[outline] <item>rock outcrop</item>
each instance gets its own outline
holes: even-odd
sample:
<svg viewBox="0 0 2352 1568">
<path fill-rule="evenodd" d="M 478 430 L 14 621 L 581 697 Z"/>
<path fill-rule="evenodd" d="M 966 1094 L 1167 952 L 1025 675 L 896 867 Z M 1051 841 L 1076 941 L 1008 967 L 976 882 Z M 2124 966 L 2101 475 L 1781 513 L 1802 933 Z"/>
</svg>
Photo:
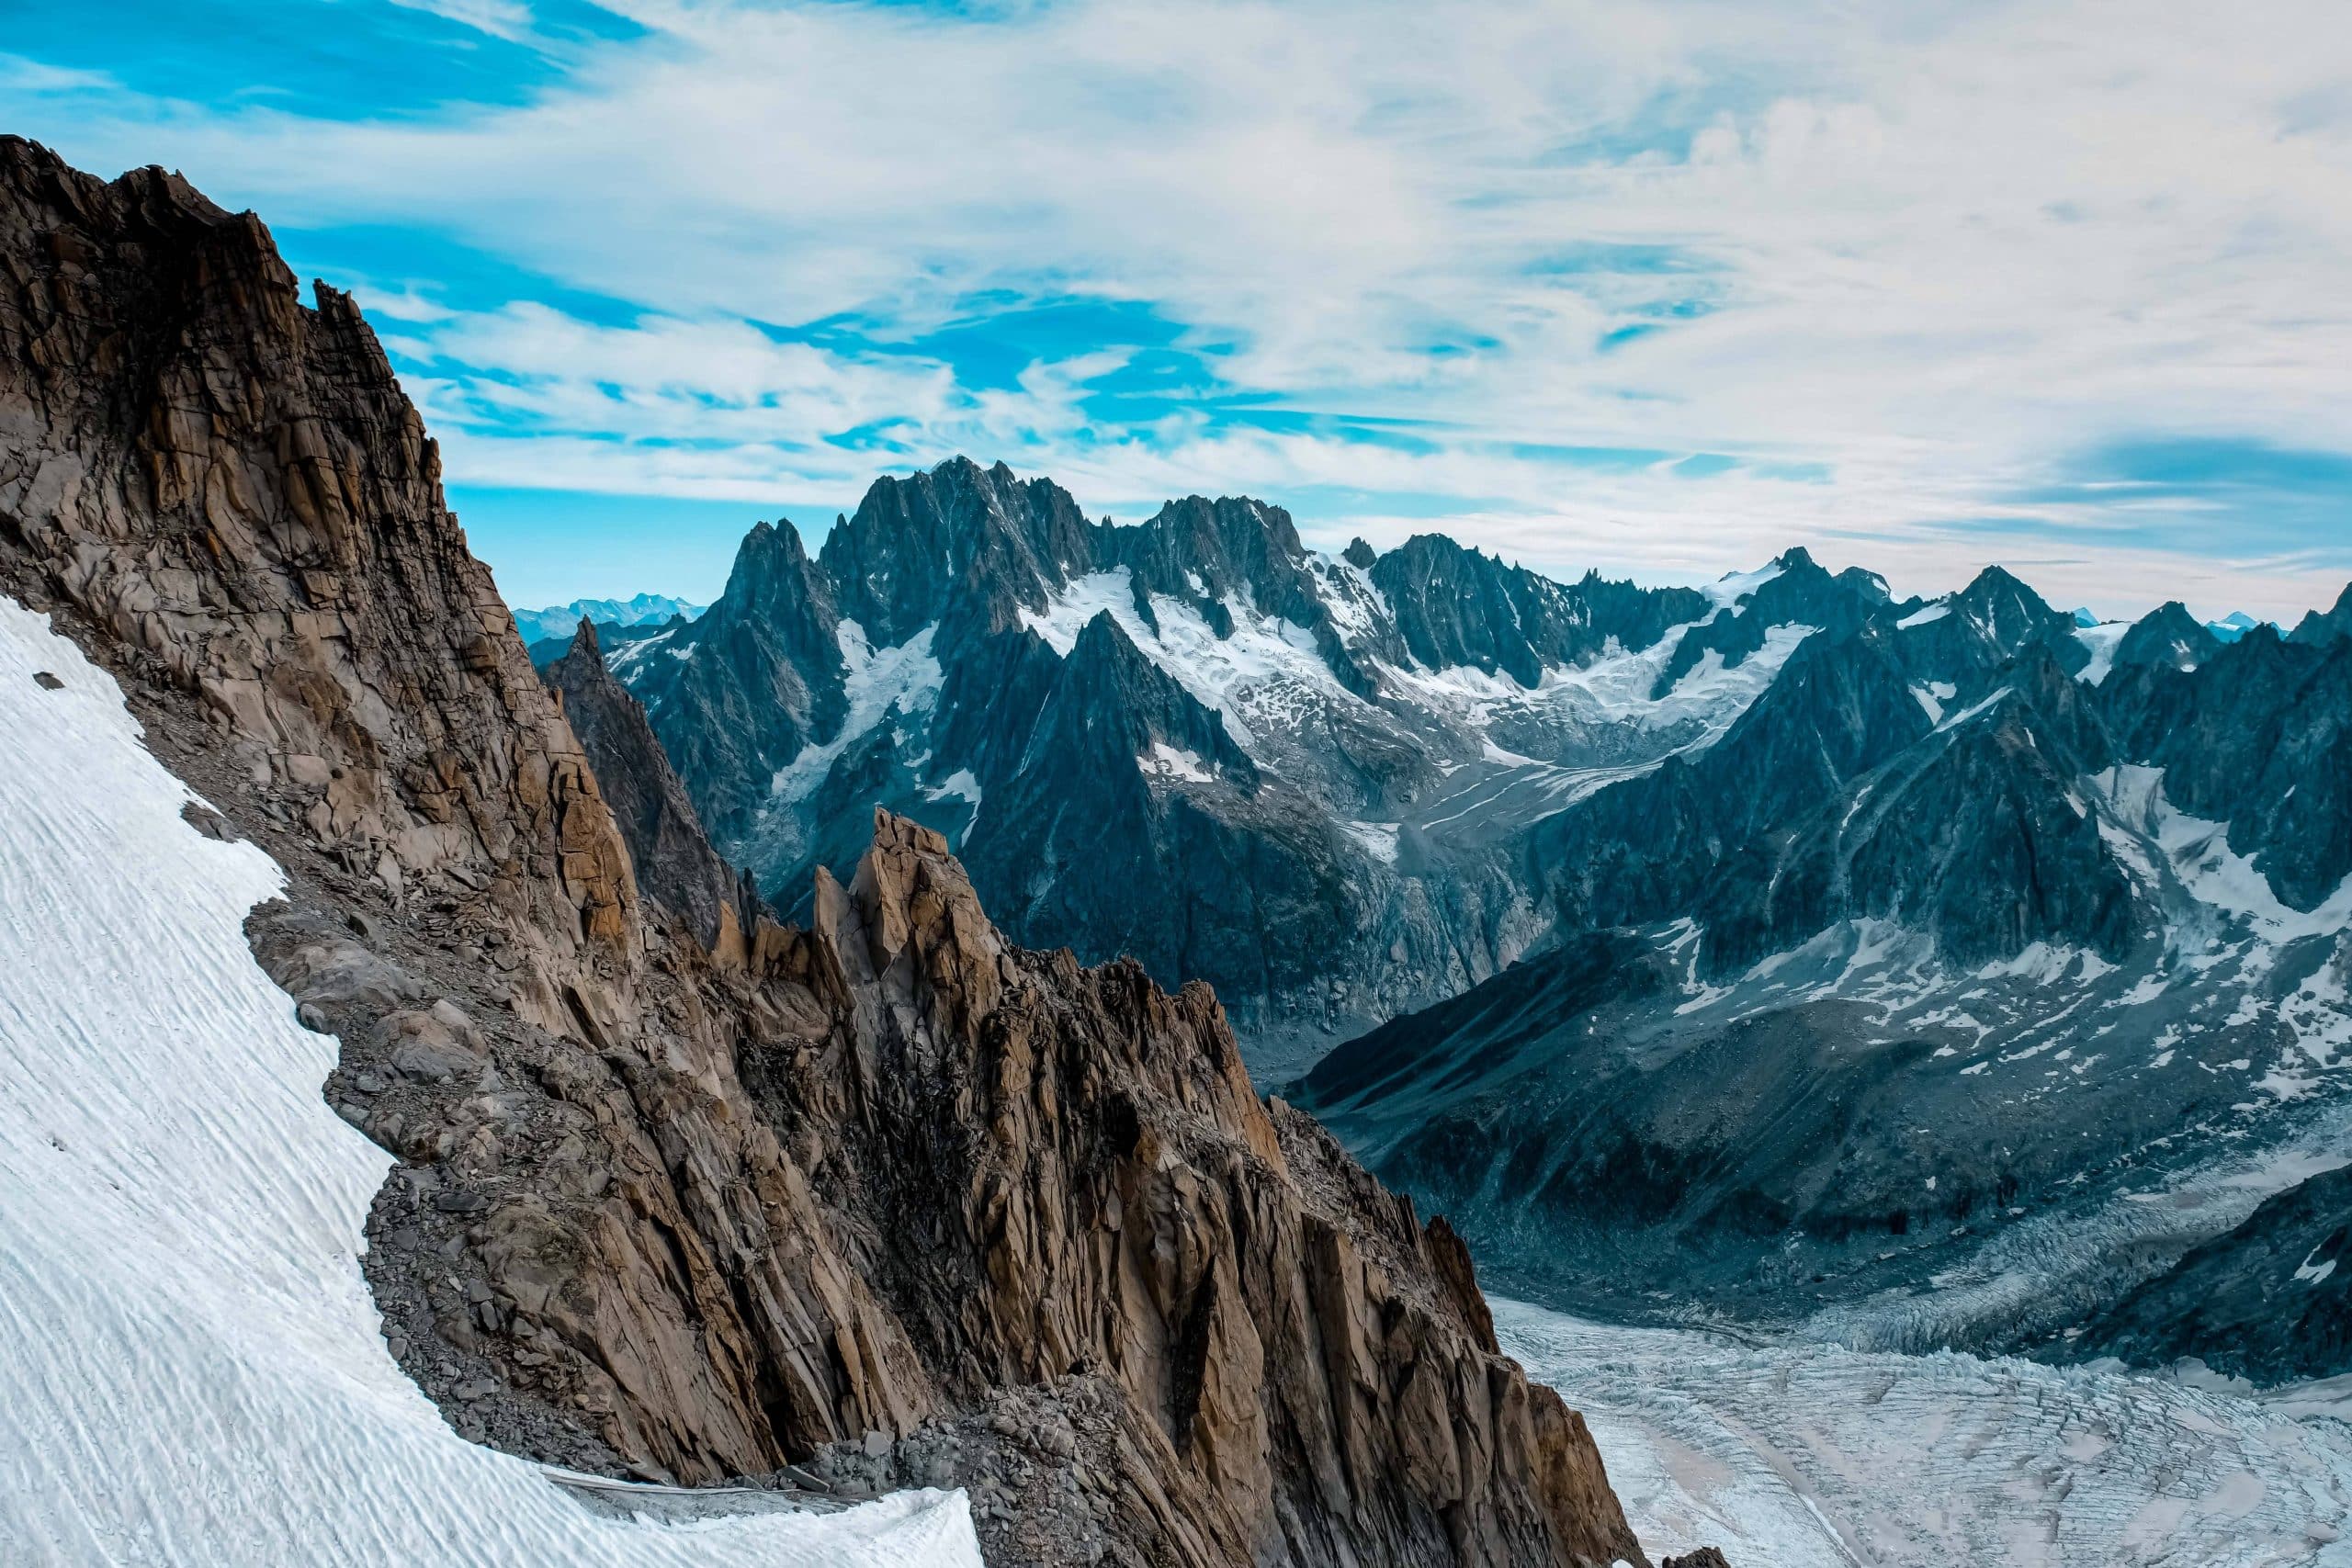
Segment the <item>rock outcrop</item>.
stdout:
<svg viewBox="0 0 2352 1568">
<path fill-rule="evenodd" d="M 442 500 L 435 451 L 355 308 L 323 287 L 307 310 L 257 220 L 224 213 L 160 170 L 101 183 L 25 141 L 0 138 L 0 590 L 45 610 L 119 675 L 159 755 L 288 871 L 287 896 L 248 923 L 257 956 L 343 1053 L 327 1098 L 396 1161 L 371 1219 L 368 1264 L 393 1351 L 468 1434 L 563 1461 L 696 1482 L 749 1473 L 841 1490 L 908 1480 L 974 1486 L 996 1562 L 1069 1563 L 1599 1563 L 1640 1557 L 1580 1420 L 1498 1353 L 1461 1242 L 1377 1186 L 1304 1115 L 1254 1099 L 1221 1010 L 1203 987 L 1167 995 L 1131 962 L 1093 968 L 1005 942 L 941 837 L 886 813 L 847 886 L 818 872 L 806 930 L 767 922 L 704 942 L 700 897 L 726 898 L 650 756 L 605 794 L 564 706 L 615 756 L 643 752 L 637 716 L 603 687 L 592 637 L 549 694 Z"/>
<path fill-rule="evenodd" d="M 715 953 L 737 953 L 763 908 L 755 892 L 713 849 L 687 794 L 648 723 L 642 707 L 606 667 L 593 622 L 582 618 L 568 653 L 547 667 L 543 679 L 561 697 L 565 716 L 579 740 L 630 852 L 639 888 L 685 919 L 698 939 Z"/>
<path fill-rule="evenodd" d="M 435 450 L 350 298 L 321 285 L 308 311 L 258 220 L 220 211 L 175 175 L 147 168 L 104 186 L 26 142 L 0 144 L 0 240 L 9 286 L 0 296 L 0 570 L 31 600 L 69 602 L 142 671 L 197 698 L 224 749 L 286 819 L 400 905 L 434 881 L 475 890 L 532 932 L 508 980 L 514 1007 L 545 1027 L 565 1027 L 577 998 L 624 962 L 635 897 L 624 850 L 578 743 L 527 661 L 504 605 L 443 504 Z"/>
</svg>

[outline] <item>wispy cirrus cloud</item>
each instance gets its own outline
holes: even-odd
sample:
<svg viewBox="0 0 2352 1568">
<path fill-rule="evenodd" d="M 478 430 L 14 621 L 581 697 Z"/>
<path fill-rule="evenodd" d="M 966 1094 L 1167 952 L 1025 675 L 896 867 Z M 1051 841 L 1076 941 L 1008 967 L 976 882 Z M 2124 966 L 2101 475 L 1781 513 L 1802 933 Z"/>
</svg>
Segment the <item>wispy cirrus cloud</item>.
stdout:
<svg viewBox="0 0 2352 1568">
<path fill-rule="evenodd" d="M 389 0 L 394 6 L 434 15 L 501 39 L 518 39 L 528 34 L 534 19 L 529 6 L 517 0 Z"/>
<path fill-rule="evenodd" d="M 1188 490 L 1264 491 L 1332 534 L 1428 517 L 1550 564 L 1709 575 L 1803 538 L 1930 587 L 1988 558 L 2029 559 L 2119 609 L 2178 592 L 2274 612 L 2326 596 L 2352 568 L 2352 486 L 2325 464 L 2265 465 L 2261 453 L 2352 454 L 2352 45 L 2330 6 L 1994 5 L 1859 11 L 1842 5 L 1258 6 L 1195 0 L 967 7 L 636 0 L 598 9 L 447 0 L 463 25 L 413 51 L 474 62 L 437 105 L 320 107 L 209 92 L 165 69 L 3 94 L 85 163 L 173 160 L 220 197 L 262 208 L 294 251 L 368 271 L 406 375 L 424 390 L 459 479 L 658 495 L 762 494 L 846 505 L 872 473 L 968 449 L 1065 479 L 1096 512 Z M 2147 454 L 2195 448 L 2236 472 L 2149 488 Z"/>
</svg>

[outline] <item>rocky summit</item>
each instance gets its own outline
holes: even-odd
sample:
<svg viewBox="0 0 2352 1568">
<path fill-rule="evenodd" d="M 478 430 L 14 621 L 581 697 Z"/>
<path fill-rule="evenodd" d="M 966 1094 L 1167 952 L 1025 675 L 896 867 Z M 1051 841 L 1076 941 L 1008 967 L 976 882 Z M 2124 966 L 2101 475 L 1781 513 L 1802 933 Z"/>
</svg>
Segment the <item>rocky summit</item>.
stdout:
<svg viewBox="0 0 2352 1568">
<path fill-rule="evenodd" d="M 947 835 L 1008 930 L 1033 945 L 1068 944 L 1091 962 L 1129 953 L 1164 983 L 1207 979 L 1234 1011 L 1262 1077 L 1280 1077 L 1348 1032 L 1491 977 L 1546 936 L 1551 922 L 1511 846 L 1519 829 L 1612 779 L 1715 741 L 1811 628 L 1843 625 L 1886 599 L 1883 586 L 1858 572 L 1836 579 L 1798 554 L 1749 585 L 1652 590 L 1591 577 L 1563 584 L 1430 534 L 1382 555 L 1359 543 L 1336 558 L 1308 550 L 1282 509 L 1247 499 L 1184 498 L 1133 526 L 1091 521 L 1059 486 L 961 460 L 876 485 L 811 557 L 790 525 L 755 527 L 710 613 L 614 649 L 612 671 L 639 697 L 718 844 L 783 908 L 800 911 L 814 866 L 845 872 L 862 848 L 865 813 L 877 799 Z"/>
<path fill-rule="evenodd" d="M 1642 1558 L 1580 1419 L 1500 1355 L 1462 1242 L 1377 1184 L 1303 1113 L 1254 1096 L 1219 1005 L 1199 984 L 1170 994 L 1132 961 L 1090 968 L 1000 936 L 945 839 L 902 817 L 865 810 L 849 876 L 811 854 L 799 925 L 768 919 L 701 836 L 706 819 L 741 843 L 784 834 L 752 773 L 852 755 L 912 710 L 910 667 L 952 649 L 1002 660 L 956 676 L 1031 682 L 1042 718 L 1109 685 L 1140 696 L 1121 746 L 1161 747 L 1246 799 L 1254 764 L 1181 684 L 1154 684 L 1118 617 L 1059 620 L 1040 582 L 1100 581 L 1099 535 L 1044 489 L 962 469 L 910 492 L 905 516 L 812 565 L 786 531 L 756 537 L 671 682 L 641 682 L 652 724 L 614 681 L 592 629 L 540 683 L 510 616 L 444 505 L 435 451 L 351 301 L 322 287 L 305 307 L 264 229 L 156 169 L 102 183 L 22 140 L 0 140 L 0 591 L 47 615 L 118 679 L 155 753 L 210 803 L 190 819 L 267 852 L 286 883 L 247 922 L 253 950 L 307 1026 L 339 1042 L 327 1100 L 390 1157 L 364 1256 L 390 1350 L 464 1435 L 577 1469 L 695 1483 L 742 1475 L 824 1506 L 899 1485 L 967 1487 L 994 1562 L 1595 1564 Z M 1198 555 L 1156 561 L 1133 536 L 1132 581 L 1169 586 L 1228 548 L 1230 572 L 1285 570 L 1248 555 L 1255 518 L 1212 507 L 1186 525 Z M 935 491 L 957 506 L 1020 503 L 952 555 L 913 559 Z M 747 720 L 664 758 L 652 737 L 689 708 Z"/>
</svg>

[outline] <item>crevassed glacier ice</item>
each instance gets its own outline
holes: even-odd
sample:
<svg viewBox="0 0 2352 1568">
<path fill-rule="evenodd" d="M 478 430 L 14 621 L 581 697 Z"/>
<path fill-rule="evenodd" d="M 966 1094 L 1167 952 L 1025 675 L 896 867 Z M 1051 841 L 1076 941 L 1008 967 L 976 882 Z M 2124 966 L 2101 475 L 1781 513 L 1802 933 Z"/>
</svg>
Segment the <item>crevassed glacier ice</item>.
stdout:
<svg viewBox="0 0 2352 1568">
<path fill-rule="evenodd" d="M 2259 1397 L 2161 1377 L 1944 1352 L 1923 1356 L 1857 1352 L 1818 1343 L 1747 1343 L 1691 1330 L 1611 1327 L 1498 1299 L 1492 1303 L 1501 1348 L 1585 1414 L 1631 1523 L 1654 1556 L 1713 1543 L 1735 1563 L 1790 1568 L 2236 1568 L 2289 1564 L 2352 1565 L 2352 1427 L 2291 1391 Z"/>
</svg>

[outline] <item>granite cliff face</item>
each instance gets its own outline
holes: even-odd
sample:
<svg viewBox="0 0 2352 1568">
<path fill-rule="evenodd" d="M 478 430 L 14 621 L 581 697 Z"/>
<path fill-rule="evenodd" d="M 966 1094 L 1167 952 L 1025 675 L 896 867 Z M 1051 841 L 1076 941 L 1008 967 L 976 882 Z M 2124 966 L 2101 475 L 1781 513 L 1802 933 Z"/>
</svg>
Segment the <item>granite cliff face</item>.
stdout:
<svg viewBox="0 0 2352 1568">
<path fill-rule="evenodd" d="M 1380 1188 L 1302 1114 L 1254 1099 L 1219 1008 L 1204 987 L 1168 995 L 1129 962 L 1091 969 L 1005 942 L 941 837 L 884 813 L 847 884 L 815 869 L 806 926 L 777 926 L 736 896 L 589 634 L 545 687 L 441 497 L 435 454 L 356 310 L 324 288 L 305 310 L 263 229 L 153 169 L 101 183 L 23 141 L 0 142 L 0 590 L 51 615 L 120 679 L 155 748 L 208 801 L 206 830 L 254 839 L 287 869 L 287 895 L 249 921 L 256 955 L 343 1053 L 327 1097 L 393 1157 L 366 1257 L 391 1349 L 469 1435 L 572 1464 L 700 1481 L 747 1473 L 845 1492 L 920 1482 L 973 1486 L 991 1557 L 1003 1562 L 1590 1563 L 1640 1558 L 1579 1419 L 1499 1355 L 1462 1244 Z M 759 720 L 820 732 L 861 690 L 825 677 L 819 620 L 747 619 L 722 602 L 697 626 L 763 694 Z M 816 610 L 807 563 L 779 539 L 746 581 Z M 920 582 L 858 605 L 879 626 L 925 612 Z M 1172 695 L 1146 716 L 1153 732 L 1213 743 Z M 655 695 L 722 707 L 750 686 Z M 687 781 L 713 776 L 716 750 L 679 759 Z M 781 749 L 780 728 L 726 739 Z"/>
</svg>

